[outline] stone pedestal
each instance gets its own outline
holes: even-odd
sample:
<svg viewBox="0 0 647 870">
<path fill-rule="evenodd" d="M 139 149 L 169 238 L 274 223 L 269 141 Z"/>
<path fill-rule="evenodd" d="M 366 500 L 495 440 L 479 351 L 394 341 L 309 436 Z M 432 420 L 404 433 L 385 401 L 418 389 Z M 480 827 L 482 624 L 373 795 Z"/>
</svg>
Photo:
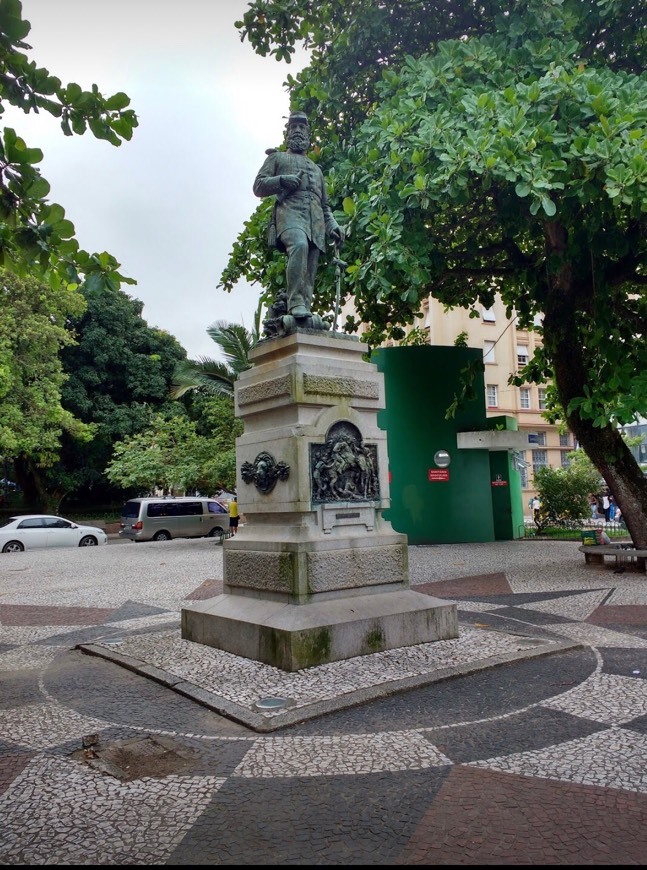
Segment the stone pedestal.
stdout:
<svg viewBox="0 0 647 870">
<path fill-rule="evenodd" d="M 251 352 L 253 367 L 241 375 L 235 386 L 236 414 L 244 423 L 244 433 L 237 441 L 237 487 L 239 506 L 247 521 L 236 536 L 224 542 L 224 594 L 182 610 L 182 637 L 290 671 L 382 650 L 458 637 L 457 605 L 409 590 L 406 536 L 395 532 L 381 514 L 388 505 L 388 462 L 385 433 L 377 427 L 377 414 L 384 406 L 383 376 L 374 364 L 362 361 L 363 346 L 357 338 L 321 332 L 301 331 L 262 342 Z"/>
</svg>

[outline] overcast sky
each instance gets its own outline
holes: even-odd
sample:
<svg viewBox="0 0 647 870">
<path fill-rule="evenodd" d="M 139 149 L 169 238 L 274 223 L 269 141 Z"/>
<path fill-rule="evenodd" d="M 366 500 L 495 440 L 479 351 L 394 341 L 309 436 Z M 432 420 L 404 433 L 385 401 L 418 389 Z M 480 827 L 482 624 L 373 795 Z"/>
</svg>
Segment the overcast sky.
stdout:
<svg viewBox="0 0 647 870">
<path fill-rule="evenodd" d="M 290 102 L 282 82 L 306 63 L 304 53 L 290 65 L 257 56 L 233 25 L 248 9 L 246 0 L 76 0 L 23 0 L 23 15 L 33 27 L 26 41 L 33 47 L 29 57 L 66 83 L 74 81 L 88 90 L 94 82 L 105 96 L 124 90 L 140 120 L 131 141 L 116 147 L 91 135 L 65 137 L 58 120 L 45 113 L 27 116 L 6 111 L 2 125 L 13 126 L 29 145 L 45 151 L 40 170 L 51 185 L 49 200 L 60 203 L 75 226 L 79 245 L 90 253 L 108 251 L 121 263 L 121 272 L 138 281 L 121 289 L 144 303 L 143 315 L 149 326 L 163 328 L 176 337 L 190 358 L 219 356 L 217 347 L 205 329 L 216 320 L 241 323 L 251 330 L 261 288 L 240 283 L 231 294 L 216 288 L 234 241 L 260 201 L 252 193 L 253 180 L 265 157 L 265 148 L 281 145 Z"/>
</svg>

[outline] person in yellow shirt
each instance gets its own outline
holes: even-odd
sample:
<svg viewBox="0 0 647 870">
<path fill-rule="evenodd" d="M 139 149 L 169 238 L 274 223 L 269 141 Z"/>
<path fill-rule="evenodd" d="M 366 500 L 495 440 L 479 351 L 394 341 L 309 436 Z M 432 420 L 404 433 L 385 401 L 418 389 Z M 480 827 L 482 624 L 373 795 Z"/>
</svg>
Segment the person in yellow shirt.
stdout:
<svg viewBox="0 0 647 870">
<path fill-rule="evenodd" d="M 233 536 L 237 533 L 239 520 L 239 512 L 237 500 L 237 497 L 233 497 L 229 504 L 229 527 L 230 535 Z"/>
</svg>

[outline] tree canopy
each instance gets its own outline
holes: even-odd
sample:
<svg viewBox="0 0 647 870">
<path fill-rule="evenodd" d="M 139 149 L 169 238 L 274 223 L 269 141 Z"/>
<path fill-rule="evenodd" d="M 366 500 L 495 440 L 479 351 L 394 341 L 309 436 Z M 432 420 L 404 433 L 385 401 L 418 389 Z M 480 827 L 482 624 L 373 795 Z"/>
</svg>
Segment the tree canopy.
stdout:
<svg viewBox="0 0 647 870">
<path fill-rule="evenodd" d="M 626 0 L 513 0 L 502 2 L 415 0 L 376 5 L 363 0 L 318 3 L 257 0 L 237 26 L 258 53 L 284 58 L 300 40 L 311 48 L 312 64 L 289 82 L 291 108 L 308 112 L 316 137 L 313 153 L 327 174 L 331 202 L 347 229 L 345 289 L 352 292 L 356 313 L 344 326 L 354 332 L 360 321 L 371 325 L 366 339 L 373 347 L 389 336 L 400 339 L 419 312 L 421 299 L 431 294 L 449 307 L 489 307 L 498 292 L 521 327 L 533 329 L 536 315 L 542 315 L 543 346 L 515 381 L 556 382 L 554 415 L 562 415 L 615 494 L 636 544 L 647 546 L 647 483 L 616 428 L 647 408 L 645 228 L 647 205 L 647 100 L 645 18 L 643 4 Z M 278 290 L 281 278 L 273 260 L 261 254 L 266 213 L 259 208 L 240 236 L 221 280 L 227 289 L 238 273 Z M 319 272 L 318 301 L 322 311 L 330 308 L 335 289 L 331 265 Z"/>
<path fill-rule="evenodd" d="M 108 252 L 89 253 L 80 249 L 72 222 L 67 218 L 63 207 L 48 200 L 50 186 L 37 167 L 44 155 L 39 148 L 31 147 L 11 128 L 5 127 L 0 135 L 0 265 L 20 276 L 31 275 L 55 288 L 87 282 L 90 286 L 118 288 L 122 283 L 137 283 L 119 273 L 119 263 Z M 105 98 L 94 83 L 88 91 L 75 82 L 65 84 L 57 77 L 31 59 L 27 53 L 32 48 L 26 40 L 31 29 L 30 23 L 22 18 L 21 0 L 0 0 L 0 116 L 8 103 L 27 113 L 47 112 L 60 119 L 62 133 L 66 136 L 81 135 L 89 130 L 94 136 L 117 146 L 131 137 L 138 120 L 127 95 L 120 92 Z"/>
<path fill-rule="evenodd" d="M 84 374 L 74 371 L 72 381 L 68 380 L 63 357 L 75 343 L 74 327 L 81 322 L 88 295 L 120 292 L 120 285 L 137 283 L 119 273 L 119 263 L 107 252 L 90 253 L 81 249 L 75 237 L 75 229 L 61 205 L 49 200 L 50 186 L 38 168 L 44 153 L 18 136 L 13 128 L 5 126 L 0 134 L 0 264 L 4 297 L 0 321 L 0 453 L 4 460 L 12 460 L 27 506 L 37 509 L 57 507 L 61 496 L 92 471 L 78 452 L 68 466 L 60 460 L 61 444 L 92 452 L 98 445 L 96 419 L 71 398 Z M 62 137 L 89 133 L 116 146 L 130 139 L 139 122 L 126 93 L 104 96 L 94 83 L 88 89 L 75 82 L 66 83 L 30 58 L 30 22 L 23 19 L 20 0 L 0 0 L 0 116 L 10 105 L 27 114 L 47 112 L 60 120 Z M 168 377 L 162 392 L 168 389 Z"/>
<path fill-rule="evenodd" d="M 57 456 L 61 434 L 67 430 L 82 438 L 88 438 L 92 431 L 61 405 L 61 396 L 66 378 L 60 356 L 61 350 L 73 343 L 74 337 L 67 327 L 68 317 L 80 316 L 85 304 L 81 293 L 49 289 L 33 279 L 19 277 L 0 269 L 0 455 L 6 459 L 28 454 L 40 463 L 47 463 Z"/>
<path fill-rule="evenodd" d="M 113 456 L 106 469 L 107 476 L 113 483 L 126 488 L 134 488 L 140 492 L 150 491 L 158 487 L 175 494 L 196 489 L 204 493 L 214 493 L 222 489 L 233 490 L 236 484 L 235 438 L 242 433 L 242 425 L 234 416 L 232 399 L 225 396 L 201 396 L 196 399 L 198 406 L 196 419 L 192 419 L 178 406 L 166 413 L 154 414 L 149 427 L 116 443 Z"/>
<path fill-rule="evenodd" d="M 598 494 L 601 490 L 600 475 L 583 451 L 576 451 L 569 454 L 569 465 L 555 469 L 547 467 L 539 468 L 535 476 L 535 484 L 541 504 L 540 516 L 535 518 L 536 525 L 542 528 L 556 521 L 580 522 L 591 517 L 590 496 Z"/>
<path fill-rule="evenodd" d="M 92 291 L 83 287 L 87 308 L 82 316 L 71 321 L 78 341 L 62 351 L 62 362 L 68 377 L 62 391 L 62 404 L 80 420 L 93 426 L 94 436 L 89 443 L 63 435 L 59 460 L 43 474 L 46 487 L 55 492 L 73 493 L 76 500 L 91 497 L 107 504 L 115 496 L 104 473 L 115 442 L 148 426 L 154 413 L 162 411 L 170 402 L 168 391 L 174 368 L 186 353 L 174 337 L 162 330 L 150 327 L 142 317 L 143 303 L 126 295 L 123 291 L 106 289 Z"/>
</svg>

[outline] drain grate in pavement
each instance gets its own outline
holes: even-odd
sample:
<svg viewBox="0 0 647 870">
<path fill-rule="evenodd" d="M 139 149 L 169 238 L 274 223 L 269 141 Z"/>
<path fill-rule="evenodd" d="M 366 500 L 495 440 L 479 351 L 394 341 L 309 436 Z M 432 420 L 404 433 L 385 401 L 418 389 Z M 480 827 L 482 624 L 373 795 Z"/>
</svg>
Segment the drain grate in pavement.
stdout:
<svg viewBox="0 0 647 870">
<path fill-rule="evenodd" d="M 123 781 L 130 781 L 146 777 L 164 777 L 168 775 L 186 773 L 196 765 L 196 756 L 194 752 L 178 745 L 172 739 L 162 736 L 143 735 L 132 738 L 103 745 L 99 739 L 88 746 L 84 737 L 83 748 L 74 752 L 73 757 L 86 763 L 94 769 Z"/>
</svg>

